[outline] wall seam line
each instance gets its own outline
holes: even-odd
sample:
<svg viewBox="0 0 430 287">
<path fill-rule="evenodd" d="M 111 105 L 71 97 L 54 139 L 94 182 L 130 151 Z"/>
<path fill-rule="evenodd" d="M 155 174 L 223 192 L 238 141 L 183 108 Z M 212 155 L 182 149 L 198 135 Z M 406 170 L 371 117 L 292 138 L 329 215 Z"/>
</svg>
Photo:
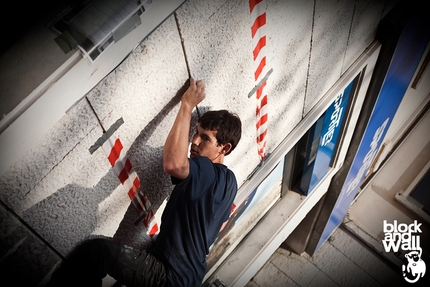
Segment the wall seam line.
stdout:
<svg viewBox="0 0 430 287">
<path fill-rule="evenodd" d="M 188 75 L 188 78 L 191 78 L 191 73 L 190 69 L 187 55 L 184 43 L 184 38 L 183 38 L 176 11 L 173 13 L 177 28 L 180 39 L 182 50 L 184 57 L 185 62 Z M 195 106 L 198 118 L 200 118 L 200 112 L 197 104 L 196 106 Z"/>
<path fill-rule="evenodd" d="M 22 218 L 12 209 L 8 206 L 1 200 L 0 201 L 0 205 L 10 214 L 16 219 L 34 236 L 38 239 L 46 246 L 58 256 L 63 260 L 66 258 L 57 250 L 35 230 Z"/>
<path fill-rule="evenodd" d="M 310 42 L 309 53 L 308 62 L 308 66 L 306 80 L 305 87 L 305 91 L 303 103 L 302 114 L 302 119 L 304 118 L 305 114 L 306 102 L 308 90 L 309 79 L 311 62 L 312 53 L 313 39 L 314 30 L 315 20 L 316 4 L 316 0 L 314 0 L 313 14 L 312 19 L 312 25 Z"/>
</svg>

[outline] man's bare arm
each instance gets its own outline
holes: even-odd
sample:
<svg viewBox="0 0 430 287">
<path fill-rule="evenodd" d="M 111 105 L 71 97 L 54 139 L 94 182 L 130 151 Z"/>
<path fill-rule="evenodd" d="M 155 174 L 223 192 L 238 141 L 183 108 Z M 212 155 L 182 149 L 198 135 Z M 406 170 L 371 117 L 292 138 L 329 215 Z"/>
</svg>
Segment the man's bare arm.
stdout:
<svg viewBox="0 0 430 287">
<path fill-rule="evenodd" d="M 180 108 L 173 125 L 167 137 L 163 151 L 163 161 L 164 171 L 170 175 L 182 180 L 188 177 L 189 171 L 188 151 L 189 141 L 188 137 L 190 128 L 191 114 L 195 106 L 205 98 L 204 85 L 203 81 L 196 81 L 191 78 L 190 81 L 190 86 L 182 97 Z"/>
<path fill-rule="evenodd" d="M 226 220 L 222 225 L 219 231 L 220 232 L 222 232 L 227 224 L 228 222 L 228 220 Z"/>
</svg>

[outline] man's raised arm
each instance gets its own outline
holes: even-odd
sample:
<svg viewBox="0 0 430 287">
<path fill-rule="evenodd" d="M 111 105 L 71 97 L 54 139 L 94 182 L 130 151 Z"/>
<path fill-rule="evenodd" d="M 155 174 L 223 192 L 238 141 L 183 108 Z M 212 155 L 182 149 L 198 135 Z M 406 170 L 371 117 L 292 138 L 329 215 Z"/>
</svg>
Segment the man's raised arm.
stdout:
<svg viewBox="0 0 430 287">
<path fill-rule="evenodd" d="M 192 78 L 190 78 L 190 86 L 182 96 L 180 108 L 173 125 L 166 139 L 163 151 L 163 166 L 166 173 L 181 180 L 187 178 L 189 171 L 188 151 L 189 141 L 188 137 L 190 128 L 191 114 L 195 106 L 201 102 L 205 97 L 205 90 L 203 81 L 196 81 Z"/>
</svg>

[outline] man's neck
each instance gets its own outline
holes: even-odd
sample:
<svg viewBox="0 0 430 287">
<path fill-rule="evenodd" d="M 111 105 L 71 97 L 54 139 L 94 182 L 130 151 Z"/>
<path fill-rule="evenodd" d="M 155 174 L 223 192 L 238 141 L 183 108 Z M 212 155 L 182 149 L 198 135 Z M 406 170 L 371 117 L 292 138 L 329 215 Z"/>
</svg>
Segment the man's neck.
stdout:
<svg viewBox="0 0 430 287">
<path fill-rule="evenodd" d="M 224 164 L 224 154 L 220 153 L 216 158 L 210 160 L 215 164 Z"/>
</svg>

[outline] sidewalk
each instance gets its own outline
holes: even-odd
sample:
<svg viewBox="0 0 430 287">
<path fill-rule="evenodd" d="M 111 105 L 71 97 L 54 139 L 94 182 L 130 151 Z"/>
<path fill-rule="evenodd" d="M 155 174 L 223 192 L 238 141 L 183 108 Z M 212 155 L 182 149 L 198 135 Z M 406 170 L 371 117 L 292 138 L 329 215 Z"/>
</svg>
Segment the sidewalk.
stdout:
<svg viewBox="0 0 430 287">
<path fill-rule="evenodd" d="M 246 286 L 247 287 L 304 286 L 316 286 L 321 287 L 332 286 L 424 286 L 424 279 L 428 279 L 428 275 L 415 284 L 409 284 L 403 279 L 401 268 L 396 270 L 397 266 L 392 266 L 342 228 L 338 228 L 331 237 L 312 258 L 306 254 L 300 256 L 284 249 L 279 248 Z"/>
</svg>

